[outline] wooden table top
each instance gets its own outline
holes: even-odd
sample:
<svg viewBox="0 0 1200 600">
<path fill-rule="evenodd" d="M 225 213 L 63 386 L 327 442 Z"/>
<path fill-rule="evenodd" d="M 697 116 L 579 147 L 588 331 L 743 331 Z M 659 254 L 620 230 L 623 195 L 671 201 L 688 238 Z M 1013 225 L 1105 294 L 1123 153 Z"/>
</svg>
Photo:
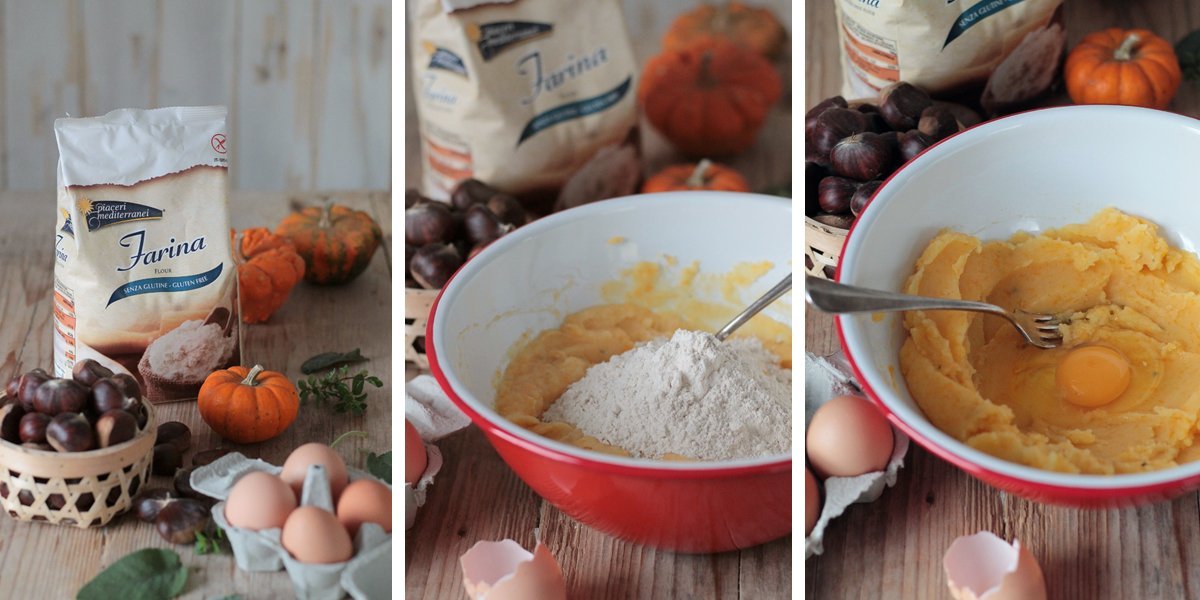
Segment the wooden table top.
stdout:
<svg viewBox="0 0 1200 600">
<path fill-rule="evenodd" d="M 1082 510 L 1035 503 L 995 490 L 913 444 L 895 487 L 889 489 L 874 503 L 853 505 L 825 531 L 824 554 L 805 561 L 805 591 L 808 598 L 950 598 L 941 560 L 954 538 L 987 529 L 1007 540 L 1016 538 L 1033 551 L 1043 569 L 1050 598 L 1112 598 L 1175 599 L 1200 597 L 1200 496 L 1194 493 L 1169 502 L 1121 510 Z M 1069 48 L 1088 32 L 1114 26 L 1147 28 L 1174 42 L 1200 26 L 1200 12 L 1187 0 L 1065 2 Z M 834 5 L 831 0 L 806 2 L 806 108 L 840 92 L 841 76 Z M 825 355 L 839 349 L 831 317 L 806 309 L 806 350 Z M 1200 87 L 1185 80 L 1171 109 L 1192 116 L 1200 115 Z"/>
<path fill-rule="evenodd" d="M 391 449 L 391 344 L 390 193 L 334 193 L 337 202 L 369 212 L 385 231 L 385 242 L 365 273 L 344 287 L 323 287 L 299 283 L 282 309 L 268 323 L 243 327 L 246 359 L 298 379 L 300 363 L 321 351 L 358 349 L 371 360 L 361 366 L 382 378 L 385 387 L 371 391 L 365 416 L 336 415 L 331 409 L 302 405 L 298 419 L 281 436 L 259 444 L 240 445 L 223 442 L 201 421 L 194 401 L 158 405 L 158 422 L 182 421 L 192 429 L 193 443 L 184 465 L 195 451 L 224 447 L 280 465 L 294 447 L 313 441 L 329 443 L 346 431 L 366 431 L 367 437 L 349 437 L 336 448 L 348 465 L 362 469 L 367 452 L 381 453 Z M 152 527 L 126 513 L 104 528 L 83 530 L 70 527 L 23 523 L 0 515 L 0 598 L 68 598 L 106 566 L 131 552 L 146 547 L 169 547 L 178 551 L 190 574 L 183 598 L 215 598 L 237 593 L 243 598 L 287 598 L 295 596 L 287 572 L 251 573 L 237 570 L 231 553 L 197 556 L 191 546 L 170 546 Z M 51 365 L 51 291 L 54 258 L 46 242 L 53 227 L 54 190 L 42 192 L 0 192 L 0 309 L 0 377 L 5 382 L 14 373 Z M 233 227 L 274 226 L 288 210 L 289 195 L 269 193 L 233 193 L 231 199 Z M 170 478 L 151 477 L 150 487 L 171 487 Z"/>
<path fill-rule="evenodd" d="M 676 554 L 621 541 L 576 522 L 539 497 L 511 471 L 474 425 L 437 443 L 447 460 L 405 541 L 405 597 L 434 599 L 462 597 L 460 556 L 478 541 L 511 538 L 532 550 L 536 535 L 549 547 L 565 573 L 569 597 L 592 600 L 617 599 L 770 599 L 791 597 L 792 540 L 790 536 L 747 550 L 711 555 Z M 790 94 L 785 94 L 766 122 L 756 146 L 726 162 L 742 172 L 756 191 L 791 181 L 791 135 Z M 699 3 L 692 0 L 627 1 L 626 14 L 636 55 L 643 60 L 656 51 L 658 40 L 671 17 Z M 647 174 L 673 162 L 684 162 L 648 124 L 642 122 L 643 172 Z M 413 100 L 406 103 L 406 185 L 415 186 L 419 179 L 419 141 Z M 786 0 L 765 1 L 785 23 L 790 21 L 790 8 Z M 779 66 L 786 79 L 791 65 Z M 405 378 L 415 375 L 410 366 Z"/>
</svg>

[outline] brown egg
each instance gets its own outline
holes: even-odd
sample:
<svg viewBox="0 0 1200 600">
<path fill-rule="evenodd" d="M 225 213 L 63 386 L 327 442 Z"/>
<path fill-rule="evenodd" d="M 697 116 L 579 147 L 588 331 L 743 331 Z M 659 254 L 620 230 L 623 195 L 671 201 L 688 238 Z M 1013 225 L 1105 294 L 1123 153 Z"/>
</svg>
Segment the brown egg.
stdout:
<svg viewBox="0 0 1200 600">
<path fill-rule="evenodd" d="M 427 466 L 427 451 L 416 428 L 406 418 L 405 437 L 405 483 L 415 484 L 424 472 Z"/>
<path fill-rule="evenodd" d="M 345 562 L 353 556 L 353 545 L 349 534 L 334 514 L 313 506 L 301 506 L 291 513 L 282 529 L 281 542 L 284 548 L 299 562 L 313 564 L 328 564 Z"/>
<path fill-rule="evenodd" d="M 348 483 L 348 475 L 346 466 L 341 456 L 328 446 L 320 443 L 309 443 L 296 448 L 289 456 L 283 466 L 281 477 L 294 491 L 297 498 L 301 497 L 302 487 L 310 465 L 319 464 L 325 467 L 331 487 L 333 500 L 336 500 Z"/>
<path fill-rule="evenodd" d="M 809 535 L 812 531 L 821 513 L 821 500 L 818 482 L 810 470 L 806 466 L 805 471 L 805 536 Z"/>
<path fill-rule="evenodd" d="M 892 430 L 886 419 L 869 400 L 858 396 L 841 396 L 830 400 L 815 411 L 806 433 L 806 448 L 809 461 L 816 475 L 823 479 L 831 476 L 850 477 L 883 470 L 886 466 L 891 454 L 894 442 Z"/>
<path fill-rule="evenodd" d="M 380 482 L 368 479 L 363 479 L 350 483 L 344 490 L 337 504 L 336 510 L 338 519 L 353 537 L 356 534 L 361 524 L 367 522 L 378 523 L 386 532 L 391 533 L 392 498 L 390 489 Z"/>
<path fill-rule="evenodd" d="M 279 477 L 262 471 L 252 471 L 239 478 L 231 489 L 225 505 L 225 517 L 229 524 L 242 529 L 257 530 L 276 528 L 282 528 L 289 515 L 297 506 L 296 497 L 290 487 Z"/>
</svg>

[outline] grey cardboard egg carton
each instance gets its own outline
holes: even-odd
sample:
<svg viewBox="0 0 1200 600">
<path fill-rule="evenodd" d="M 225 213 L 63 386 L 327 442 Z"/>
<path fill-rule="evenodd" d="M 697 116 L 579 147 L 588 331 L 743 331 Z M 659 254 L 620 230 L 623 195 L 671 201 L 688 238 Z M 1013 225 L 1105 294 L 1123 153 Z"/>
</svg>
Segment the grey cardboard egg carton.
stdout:
<svg viewBox="0 0 1200 600">
<path fill-rule="evenodd" d="M 805 539 L 805 558 L 823 553 L 823 535 L 830 522 L 842 515 L 851 504 L 872 502 L 879 498 L 885 488 L 895 484 L 910 442 L 905 434 L 893 426 L 894 441 L 892 454 L 885 470 L 852 477 L 828 477 L 823 482 L 822 506 L 820 515 L 812 531 Z M 822 357 L 807 353 L 805 359 L 805 418 L 806 428 L 817 408 L 836 396 L 847 395 L 862 395 L 853 378 L 852 371 L 839 351 L 832 356 Z"/>
<path fill-rule="evenodd" d="M 389 597 L 391 581 L 391 535 L 376 523 L 363 523 L 353 541 L 355 554 L 348 562 L 330 564 L 307 564 L 296 561 L 281 544 L 281 529 L 255 531 L 233 527 L 225 518 L 225 501 L 238 478 L 251 471 L 263 471 L 278 476 L 283 468 L 258 459 L 250 459 L 239 453 L 231 453 L 206 466 L 196 469 L 191 476 L 191 485 L 197 491 L 220 500 L 212 509 L 212 518 L 224 530 L 232 548 L 238 568 L 247 571 L 275 571 L 286 569 L 299 600 L 337 600 L 349 595 L 356 600 L 371 600 Z M 306 475 L 300 505 L 312 505 L 334 513 L 334 505 L 328 475 L 322 466 L 312 465 Z M 375 479 L 363 471 L 348 469 L 349 480 Z"/>
</svg>

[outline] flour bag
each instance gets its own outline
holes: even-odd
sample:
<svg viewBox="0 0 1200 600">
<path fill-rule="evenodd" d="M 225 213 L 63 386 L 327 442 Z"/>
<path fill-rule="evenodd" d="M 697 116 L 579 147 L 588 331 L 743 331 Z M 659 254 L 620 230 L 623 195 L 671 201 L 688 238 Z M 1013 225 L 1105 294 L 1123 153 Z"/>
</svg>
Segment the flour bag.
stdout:
<svg viewBox="0 0 1200 600">
<path fill-rule="evenodd" d="M 75 362 L 90 358 L 115 371 L 132 374 L 142 385 L 143 394 L 152 402 L 193 399 L 210 372 L 240 363 L 240 325 L 227 193 L 226 109 L 222 107 L 179 107 L 150 110 L 122 109 L 95 118 L 62 118 L 54 122 L 59 154 L 53 307 L 55 376 L 70 377 Z"/>
<path fill-rule="evenodd" d="M 1063 0 L 836 0 L 843 73 L 843 94 L 847 99 L 875 97 L 881 88 L 898 81 L 907 81 L 939 96 L 984 89 L 981 105 L 991 113 L 1006 112 L 1043 93 L 1053 82 L 1065 50 L 1066 37 L 1062 14 Z"/>
<path fill-rule="evenodd" d="M 413 87 L 420 120 L 423 194 L 444 201 L 458 182 L 471 177 L 532 203 L 557 200 L 557 209 L 635 192 L 639 175 L 637 142 L 636 65 L 619 0 L 416 0 L 410 56 L 413 72 Z"/>
</svg>

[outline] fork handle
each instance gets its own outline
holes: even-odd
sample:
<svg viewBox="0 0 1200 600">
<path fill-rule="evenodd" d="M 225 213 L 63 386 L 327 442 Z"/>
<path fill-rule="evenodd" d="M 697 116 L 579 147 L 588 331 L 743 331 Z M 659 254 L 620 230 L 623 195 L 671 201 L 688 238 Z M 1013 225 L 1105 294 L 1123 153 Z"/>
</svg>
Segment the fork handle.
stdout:
<svg viewBox="0 0 1200 600">
<path fill-rule="evenodd" d="M 806 298 L 810 304 L 821 311 L 840 314 L 866 312 L 887 312 L 917 310 L 935 310 L 939 309 L 962 310 L 988 313 L 1010 318 L 1003 308 L 988 303 L 907 295 L 837 283 L 813 276 L 806 276 L 805 288 Z"/>
</svg>

